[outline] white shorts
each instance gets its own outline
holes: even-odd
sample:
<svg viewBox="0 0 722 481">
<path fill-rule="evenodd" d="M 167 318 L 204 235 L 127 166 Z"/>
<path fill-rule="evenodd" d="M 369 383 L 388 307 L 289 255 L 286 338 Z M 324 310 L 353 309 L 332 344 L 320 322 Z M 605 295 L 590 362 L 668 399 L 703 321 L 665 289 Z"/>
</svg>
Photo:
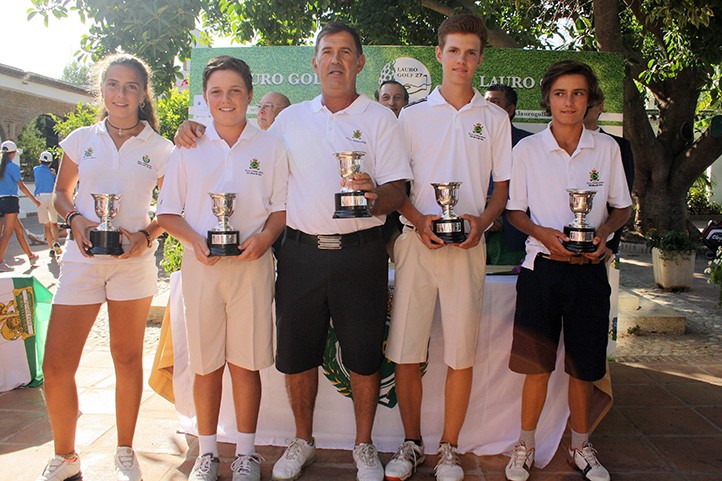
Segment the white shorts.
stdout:
<svg viewBox="0 0 722 481">
<path fill-rule="evenodd" d="M 38 221 L 40 224 L 57 223 L 58 215 L 53 203 L 53 193 L 40 193 L 35 196 L 40 203 L 41 204 L 37 207 L 38 217 Z"/>
<path fill-rule="evenodd" d="M 71 305 L 86 305 L 102 303 L 107 300 L 116 301 L 135 300 L 153 296 L 157 290 L 157 269 L 154 258 L 150 259 L 135 260 L 131 259 L 110 263 L 61 262 L 60 275 L 58 281 L 58 286 L 52 304 Z"/>
<path fill-rule="evenodd" d="M 414 230 L 405 227 L 402 235 L 397 239 L 394 250 L 396 265 L 392 316 L 388 340 L 385 353 L 388 359 L 399 364 L 426 362 L 432 324 L 438 297 L 444 341 L 444 363 L 455 370 L 471 367 L 474 363 L 480 326 L 486 266 L 486 251 L 483 239 L 478 246 L 467 250 L 449 246 L 434 250 L 427 248 Z"/>
<path fill-rule="evenodd" d="M 273 365 L 273 326 L 272 307 L 275 273 L 273 258 L 270 250 L 257 260 L 245 262 L 223 257 L 214 266 L 207 266 L 197 261 L 191 249 L 186 249 L 183 257 L 181 272 L 187 334 L 191 369 L 197 374 L 206 375 L 224 366 L 226 362 L 254 372 Z"/>
</svg>

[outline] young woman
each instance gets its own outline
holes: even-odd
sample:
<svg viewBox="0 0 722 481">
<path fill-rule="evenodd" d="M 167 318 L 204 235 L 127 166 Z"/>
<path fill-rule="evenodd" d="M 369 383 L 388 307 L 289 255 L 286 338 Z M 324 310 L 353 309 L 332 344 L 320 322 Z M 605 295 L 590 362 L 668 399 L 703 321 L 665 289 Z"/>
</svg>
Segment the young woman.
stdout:
<svg viewBox="0 0 722 481">
<path fill-rule="evenodd" d="M 97 81 L 100 121 L 94 125 L 77 129 L 61 142 L 64 153 L 57 178 L 55 208 L 71 227 L 73 241 L 68 242 L 62 261 L 57 291 L 54 298 L 44 358 L 45 396 L 54 439 L 55 454 L 37 481 L 61 481 L 80 478 L 80 461 L 75 449 L 75 437 L 78 412 L 78 398 L 75 375 L 86 339 L 103 302 L 107 302 L 110 327 L 110 348 L 116 375 L 117 452 L 114 458 L 118 481 L 139 481 L 142 476 L 132 445 L 142 392 L 142 353 L 145 324 L 151 301 L 156 289 L 155 240 L 162 231 L 156 221 L 150 221 L 148 214 L 154 187 L 161 185 L 172 144 L 157 134 L 148 67 L 142 60 L 128 54 L 117 54 L 104 59 L 97 66 Z M 119 194 L 120 206 L 113 223 L 122 233 L 123 254 L 117 256 L 91 255 L 89 230 L 98 225 L 92 193 Z M 74 201 L 72 196 L 77 184 L 78 190 Z"/>
<path fill-rule="evenodd" d="M 21 178 L 19 166 L 12 161 L 18 152 L 16 144 L 11 141 L 6 141 L 1 144 L 2 158 L 0 165 L 0 213 L 2 217 L 2 232 L 0 236 L 0 272 L 9 272 L 13 270 L 4 260 L 4 256 L 11 238 L 14 233 L 18 221 L 19 207 L 18 188 L 39 207 L 39 202 L 24 184 Z M 28 255 L 30 262 L 34 263 L 36 256 L 32 254 L 23 238 L 21 244 Z"/>
</svg>

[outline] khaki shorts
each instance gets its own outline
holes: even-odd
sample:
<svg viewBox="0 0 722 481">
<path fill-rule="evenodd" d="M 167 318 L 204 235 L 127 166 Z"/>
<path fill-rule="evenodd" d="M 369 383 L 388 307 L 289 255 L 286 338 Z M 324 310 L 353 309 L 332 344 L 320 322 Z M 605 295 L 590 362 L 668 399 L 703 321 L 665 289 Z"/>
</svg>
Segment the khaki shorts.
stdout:
<svg viewBox="0 0 722 481">
<path fill-rule="evenodd" d="M 41 204 L 37 207 L 38 217 L 38 221 L 40 224 L 57 223 L 58 215 L 53 203 L 53 193 L 41 193 L 35 196 L 40 203 Z"/>
<path fill-rule="evenodd" d="M 270 250 L 257 260 L 244 262 L 229 258 L 221 258 L 214 266 L 207 266 L 196 260 L 192 249 L 186 249 L 183 257 L 181 271 L 187 335 L 191 368 L 196 374 L 206 375 L 224 366 L 226 362 L 253 371 L 259 370 L 273 365 L 273 348 L 272 344 L 273 328 L 272 307 L 275 274 L 272 254 Z"/>
<path fill-rule="evenodd" d="M 139 260 L 121 260 L 111 263 L 62 262 L 58 282 L 58 286 L 52 304 L 69 305 L 86 305 L 103 303 L 107 300 L 116 301 L 135 300 L 153 296 L 157 290 L 157 269 L 154 258 Z"/>
<path fill-rule="evenodd" d="M 483 239 L 476 247 L 467 250 L 449 246 L 434 250 L 428 249 L 422 242 L 418 234 L 407 227 L 396 242 L 394 250 L 396 267 L 392 316 L 386 353 L 388 359 L 399 364 L 426 362 L 431 330 L 438 298 L 444 341 L 444 363 L 455 370 L 471 367 L 474 363 L 481 318 L 481 309 L 486 267 L 486 254 Z"/>
</svg>

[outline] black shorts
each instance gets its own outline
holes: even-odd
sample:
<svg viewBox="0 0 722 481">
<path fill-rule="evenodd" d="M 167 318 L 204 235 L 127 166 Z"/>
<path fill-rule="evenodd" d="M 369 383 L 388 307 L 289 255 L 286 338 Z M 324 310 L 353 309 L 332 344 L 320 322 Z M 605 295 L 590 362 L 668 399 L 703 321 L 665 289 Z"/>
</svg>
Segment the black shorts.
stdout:
<svg viewBox="0 0 722 481">
<path fill-rule="evenodd" d="M 9 195 L 11 196 L 4 196 L 0 197 L 0 215 L 11 214 L 19 214 L 19 198 L 16 196 Z"/>
<path fill-rule="evenodd" d="M 563 329 L 565 350 L 565 371 L 572 377 L 586 381 L 596 381 L 604 376 L 606 369 L 606 350 L 608 339 L 610 300 L 611 289 L 607 280 L 606 263 L 577 265 L 546 259 L 538 256 L 535 260 L 534 270 L 522 269 L 517 282 L 517 298 L 512 349 L 509 366 L 512 371 L 524 374 L 536 374 L 549 373 L 554 370 L 560 334 Z"/>
<path fill-rule="evenodd" d="M 337 250 L 320 249 L 312 237 L 288 228 L 278 254 L 276 293 L 276 313 L 277 335 L 276 368 L 285 375 L 299 373 L 322 365 L 325 345 L 330 322 L 332 322 L 339 341 L 343 363 L 348 370 L 361 375 L 370 375 L 379 370 L 383 357 L 382 351 L 387 313 L 388 281 L 388 262 L 380 226 L 345 237 L 346 244 Z"/>
</svg>

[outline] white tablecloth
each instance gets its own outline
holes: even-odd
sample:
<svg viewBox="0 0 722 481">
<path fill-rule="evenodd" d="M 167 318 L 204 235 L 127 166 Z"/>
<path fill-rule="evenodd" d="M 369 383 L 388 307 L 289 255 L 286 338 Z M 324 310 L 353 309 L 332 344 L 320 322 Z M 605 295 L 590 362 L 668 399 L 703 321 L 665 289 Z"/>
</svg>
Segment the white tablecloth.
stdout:
<svg viewBox="0 0 722 481">
<path fill-rule="evenodd" d="M 477 356 L 474 368 L 474 379 L 469 410 L 459 441 L 459 451 L 487 455 L 509 452 L 518 438 L 520 426 L 520 402 L 523 377 L 510 371 L 507 367 L 512 336 L 516 276 L 487 276 Z M 193 375 L 188 365 L 187 343 L 179 274 L 171 276 L 171 319 L 174 354 L 173 388 L 182 431 L 196 435 L 192 389 Z M 316 406 L 314 430 L 317 446 L 322 448 L 352 449 L 354 438 L 354 420 L 351 400 L 339 394 L 320 371 L 319 393 Z M 285 388 L 283 375 L 272 367 L 261 372 L 263 392 L 256 443 L 260 445 L 284 445 L 294 432 L 294 423 Z M 428 369 L 423 379 L 424 393 L 422 408 L 422 432 L 428 452 L 435 452 L 442 431 L 443 415 L 443 395 L 446 370 L 441 357 L 442 340 L 440 323 L 436 322 L 432 330 Z M 541 468 L 550 461 L 556 451 L 565 428 L 568 415 L 567 400 L 568 377 L 563 371 L 563 356 L 559 356 L 556 369 L 549 383 L 548 398 L 537 429 L 536 464 Z M 373 432 L 373 441 L 381 452 L 394 452 L 403 438 L 403 431 L 397 407 L 391 409 L 379 405 Z M 229 373 L 226 371 L 218 435 L 219 441 L 231 441 L 236 433 Z"/>
</svg>

